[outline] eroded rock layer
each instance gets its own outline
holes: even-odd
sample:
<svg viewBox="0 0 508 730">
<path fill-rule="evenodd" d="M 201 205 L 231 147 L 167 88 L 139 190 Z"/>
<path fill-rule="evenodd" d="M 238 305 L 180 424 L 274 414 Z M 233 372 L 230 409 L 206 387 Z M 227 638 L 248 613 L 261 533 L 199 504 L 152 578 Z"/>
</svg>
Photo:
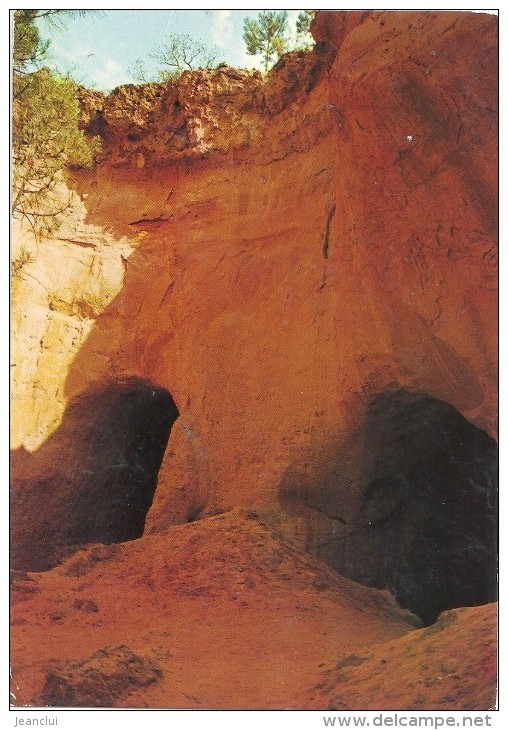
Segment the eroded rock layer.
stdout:
<svg viewBox="0 0 508 730">
<path fill-rule="evenodd" d="M 13 394 L 13 561 L 16 568 L 47 569 L 75 544 L 92 541 L 117 542 L 234 508 L 255 508 L 267 523 L 338 570 L 369 585 L 388 588 L 429 622 L 444 608 L 494 599 L 497 336 L 496 210 L 497 202 L 497 30 L 495 17 L 474 13 L 426 12 L 320 13 L 315 23 L 316 51 L 286 55 L 267 76 L 226 68 L 187 74 L 169 84 L 120 87 L 110 95 L 82 92 L 83 124 L 103 139 L 103 150 L 94 171 L 68 173 L 77 213 L 55 240 L 37 248 L 27 237 L 19 239 L 30 254 L 19 269 L 14 289 Z M 145 438 L 155 445 L 147 460 L 131 458 Z M 452 552 L 448 567 L 436 575 L 443 551 Z M 412 562 L 403 586 L 397 577 L 405 562 Z M 128 511 L 133 489 L 141 509 Z M 458 585 L 451 593 L 439 587 L 451 579 Z M 413 527 L 424 522 L 417 547 Z M 464 556 L 473 554 L 474 570 L 468 571 Z M 467 514 L 480 511 L 473 531 Z M 383 523 L 381 538 L 368 528 Z M 112 453 L 120 459 L 111 479 Z M 101 521 L 96 504 L 108 504 Z M 422 558 L 429 574 L 420 582 Z M 141 400 L 129 405 L 133 387 Z M 434 590 L 439 599 L 429 606 L 428 595 Z M 371 548 L 385 552 L 373 562 Z"/>
</svg>

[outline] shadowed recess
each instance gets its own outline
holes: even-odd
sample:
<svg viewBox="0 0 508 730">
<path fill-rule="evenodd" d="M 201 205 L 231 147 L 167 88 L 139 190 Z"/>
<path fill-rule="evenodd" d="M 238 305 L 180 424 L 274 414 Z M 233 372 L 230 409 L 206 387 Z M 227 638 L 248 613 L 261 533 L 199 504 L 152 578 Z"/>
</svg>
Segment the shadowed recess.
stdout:
<svg viewBox="0 0 508 730">
<path fill-rule="evenodd" d="M 21 475 L 11 501 L 13 511 L 18 517 L 12 537 L 13 566 L 39 570 L 52 566 L 71 547 L 88 543 L 116 543 L 138 538 L 143 534 L 146 516 L 154 497 L 159 471 L 172 426 L 179 414 L 172 397 L 165 389 L 137 379 L 111 383 L 78 397 L 69 406 L 61 425 L 44 446 L 32 455 L 24 453 L 19 456 L 25 476 Z"/>
<path fill-rule="evenodd" d="M 497 446 L 486 433 L 469 422 L 453 406 L 434 398 L 401 390 L 374 398 L 369 408 L 365 427 L 366 447 L 370 452 L 368 480 L 360 499 L 355 517 L 355 529 L 348 539 L 347 553 L 355 556 L 355 564 L 348 571 L 356 580 L 391 590 L 400 604 L 416 613 L 427 623 L 435 621 L 440 612 L 455 607 L 477 605 L 496 600 L 497 502 Z"/>
<path fill-rule="evenodd" d="M 86 411 L 96 413 L 93 425 L 82 434 L 83 460 L 78 476 L 73 535 L 74 542 L 118 542 L 139 538 L 143 533 L 145 518 L 154 496 L 158 473 L 172 426 L 179 414 L 171 396 L 166 390 L 138 381 L 111 384 L 97 399 L 93 396 L 80 406 Z"/>
<path fill-rule="evenodd" d="M 497 599 L 497 445 L 489 435 L 468 421 L 450 404 L 429 396 L 400 389 L 376 396 L 370 401 L 363 424 L 349 444 L 353 456 L 343 455 L 348 449 L 336 449 L 336 455 L 332 452 L 300 493 L 286 484 L 282 497 L 287 508 L 306 517 L 308 534 L 307 549 L 342 575 L 367 586 L 390 590 L 401 606 L 409 609 L 431 624 L 442 611 L 457 607 L 480 605 Z"/>
</svg>

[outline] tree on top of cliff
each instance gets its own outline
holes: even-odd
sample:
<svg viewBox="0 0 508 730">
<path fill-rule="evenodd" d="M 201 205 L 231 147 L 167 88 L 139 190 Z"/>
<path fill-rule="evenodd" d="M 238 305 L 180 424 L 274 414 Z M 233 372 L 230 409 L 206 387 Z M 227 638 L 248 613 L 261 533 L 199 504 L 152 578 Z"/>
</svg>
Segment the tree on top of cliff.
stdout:
<svg viewBox="0 0 508 730">
<path fill-rule="evenodd" d="M 138 59 L 132 72 L 137 79 L 142 82 L 148 82 L 153 80 L 164 81 L 178 76 L 185 71 L 190 71 L 202 68 L 212 68 L 218 65 L 218 55 L 215 49 L 193 39 L 189 36 L 184 34 L 170 34 L 166 41 L 152 52 L 150 56 L 160 67 L 156 79 L 151 78 L 146 71 L 142 60 Z"/>
<path fill-rule="evenodd" d="M 34 10 L 17 10 L 14 15 L 13 50 L 13 65 L 14 75 L 24 73 L 28 67 L 37 65 L 45 59 L 47 50 L 49 45 L 49 41 L 42 42 L 39 31 L 35 23 L 40 11 Z"/>
<path fill-rule="evenodd" d="M 296 22 L 296 41 L 295 46 L 297 50 L 310 50 L 314 44 L 314 41 L 311 34 L 311 24 L 316 14 L 316 10 L 304 10 L 299 13 Z"/>
<path fill-rule="evenodd" d="M 46 59 L 50 44 L 49 40 L 42 40 L 37 22 L 42 19 L 50 26 L 60 28 L 66 17 L 80 16 L 89 13 L 96 13 L 102 11 L 88 10 L 60 10 L 24 9 L 14 11 L 13 48 L 13 57 L 12 62 L 14 77 L 19 83 L 19 77 L 24 75 L 29 76 L 30 72 L 36 71 Z M 19 88 L 13 90 L 19 93 Z"/>
<path fill-rule="evenodd" d="M 288 48 L 289 43 L 287 38 L 288 26 L 288 13 L 284 10 L 280 12 L 263 10 L 258 15 L 256 20 L 248 18 L 244 19 L 244 30 L 243 37 L 249 55 L 262 55 L 264 66 L 264 71 L 267 72 L 269 65 L 280 58 Z"/>
<path fill-rule="evenodd" d="M 78 126 L 79 105 L 76 93 L 77 85 L 69 78 L 62 77 L 46 68 L 38 68 L 45 60 L 49 42 L 42 40 L 36 22 L 40 18 L 47 18 L 55 22 L 63 15 L 73 11 L 45 10 L 16 10 L 14 14 L 13 55 L 13 109 L 12 158 L 12 217 L 25 220 L 37 237 L 47 235 L 59 225 L 62 216 L 70 207 L 70 197 L 63 197 L 59 187 L 63 168 L 68 165 L 90 166 L 98 149 L 97 141 L 88 142 Z"/>
</svg>

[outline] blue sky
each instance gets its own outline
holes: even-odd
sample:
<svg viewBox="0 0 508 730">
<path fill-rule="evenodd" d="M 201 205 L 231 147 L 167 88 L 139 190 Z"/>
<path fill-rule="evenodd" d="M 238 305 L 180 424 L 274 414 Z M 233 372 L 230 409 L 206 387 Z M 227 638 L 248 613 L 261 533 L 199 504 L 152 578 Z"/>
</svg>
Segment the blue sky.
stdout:
<svg viewBox="0 0 508 730">
<path fill-rule="evenodd" d="M 69 72 L 80 84 L 106 91 L 122 84 L 137 82 L 132 73 L 136 59 L 143 59 L 148 73 L 155 67 L 149 56 L 155 47 L 162 45 L 167 34 L 176 33 L 186 34 L 217 49 L 219 60 L 238 67 L 261 68 L 260 57 L 247 55 L 242 35 L 244 17 L 257 17 L 258 10 L 109 10 L 83 17 L 67 18 L 62 29 L 51 29 L 41 21 L 42 36 L 51 39 L 50 65 L 56 67 L 62 72 Z M 288 10 L 290 25 L 293 30 L 299 10 Z"/>
<path fill-rule="evenodd" d="M 260 56 L 247 56 L 243 39 L 243 22 L 245 17 L 256 17 L 259 10 L 214 9 L 202 10 L 170 10 L 164 9 L 142 10 L 103 10 L 85 17 L 67 18 L 61 30 L 52 29 L 41 21 L 42 36 L 51 39 L 50 65 L 62 72 L 70 72 L 78 83 L 106 92 L 121 84 L 138 82 L 133 72 L 136 60 L 142 59 L 148 76 L 157 69 L 149 54 L 163 43 L 168 34 L 175 33 L 186 34 L 217 49 L 219 60 L 233 66 L 262 69 Z M 296 18 L 301 10 L 288 10 L 289 24 L 294 35 Z M 450 1 L 446 7 L 455 5 Z"/>
</svg>

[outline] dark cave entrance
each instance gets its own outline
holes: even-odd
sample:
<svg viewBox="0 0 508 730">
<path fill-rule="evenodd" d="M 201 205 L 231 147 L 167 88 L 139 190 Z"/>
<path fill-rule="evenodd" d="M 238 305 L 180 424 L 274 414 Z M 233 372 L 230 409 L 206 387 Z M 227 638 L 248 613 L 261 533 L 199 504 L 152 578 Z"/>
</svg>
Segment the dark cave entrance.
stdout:
<svg viewBox="0 0 508 730">
<path fill-rule="evenodd" d="M 110 543 L 127 541 L 140 537 L 143 533 L 146 516 L 153 500 L 159 471 L 172 426 L 179 414 L 173 399 L 167 390 L 139 380 L 110 383 L 106 388 L 80 399 L 71 410 L 70 419 L 74 421 L 75 441 L 81 450 L 75 484 L 71 485 L 65 541 L 67 545 L 95 542 Z"/>
<path fill-rule="evenodd" d="M 450 404 L 427 395 L 399 389 L 375 396 L 369 404 L 363 423 L 346 446 L 341 442 L 323 452 L 325 457 L 314 454 L 315 470 L 306 476 L 299 470 L 288 474 L 281 490 L 281 502 L 289 512 L 303 517 L 307 525 L 306 548 L 341 575 L 367 586 L 389 590 L 401 606 L 420 616 L 426 624 L 433 623 L 442 611 L 463 606 L 479 605 L 497 600 L 497 482 L 498 452 L 496 443 L 488 434 L 468 421 Z"/>
<path fill-rule="evenodd" d="M 497 600 L 497 471 L 498 459 L 496 443 L 483 431 L 469 422 L 453 406 L 429 396 L 400 390 L 373 398 L 368 411 L 364 429 L 366 460 L 362 490 L 354 518 L 354 525 L 343 546 L 344 552 L 340 560 L 345 574 L 357 581 L 378 587 L 386 587 L 394 594 L 400 604 L 417 614 L 427 623 L 433 623 L 441 611 L 462 606 L 478 605 Z"/>
</svg>

